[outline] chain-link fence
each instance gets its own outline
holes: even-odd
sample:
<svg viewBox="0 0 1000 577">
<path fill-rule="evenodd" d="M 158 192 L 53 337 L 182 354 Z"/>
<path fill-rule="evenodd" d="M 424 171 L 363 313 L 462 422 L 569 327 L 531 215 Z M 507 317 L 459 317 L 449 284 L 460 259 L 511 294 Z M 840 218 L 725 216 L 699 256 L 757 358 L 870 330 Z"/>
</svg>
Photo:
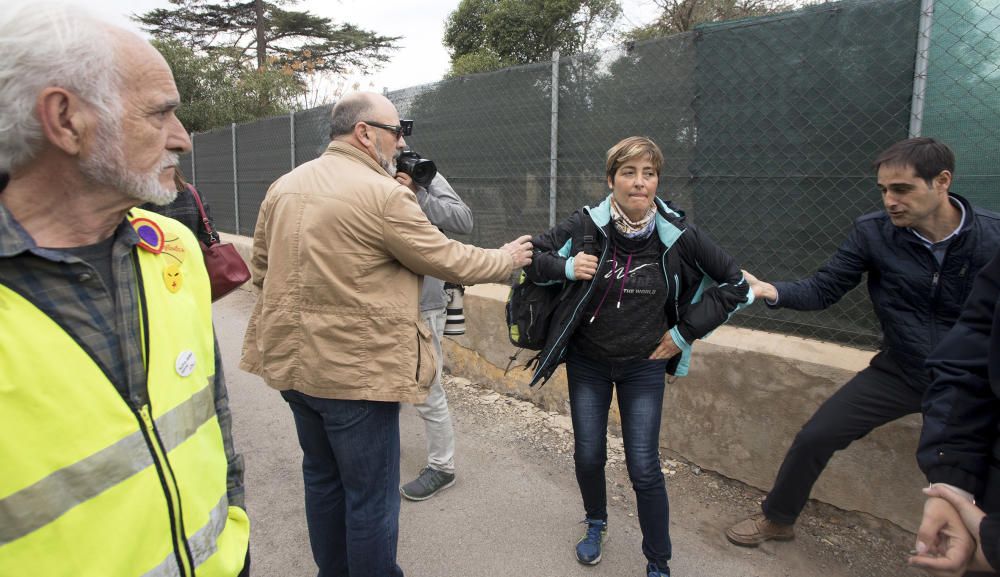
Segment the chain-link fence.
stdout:
<svg viewBox="0 0 1000 577">
<path fill-rule="evenodd" d="M 953 190 L 988 208 L 1000 209 L 1000 88 L 1000 4 L 995 0 L 845 0 L 772 16 L 702 26 L 689 33 L 482 74 L 451 79 L 389 93 L 401 116 L 418 121 L 408 143 L 424 156 L 432 158 L 474 212 L 475 232 L 456 238 L 481 246 L 498 246 L 521 233 L 538 233 L 583 204 L 597 204 L 608 192 L 604 174 L 604 151 L 624 136 L 646 134 L 661 146 L 666 158 L 658 194 L 673 201 L 747 269 L 767 280 L 807 277 L 834 252 L 858 216 L 881 207 L 871 162 L 878 152 L 911 134 L 933 136 L 951 145 L 959 161 Z M 221 230 L 250 235 L 267 185 L 292 167 L 319 156 L 328 141 L 329 105 L 287 116 L 195 135 L 194 160 L 184 165 L 210 204 Z M 863 288 L 825 312 L 801 313 L 754 307 L 732 319 L 737 324 L 869 347 L 878 343 L 879 331 Z"/>
</svg>

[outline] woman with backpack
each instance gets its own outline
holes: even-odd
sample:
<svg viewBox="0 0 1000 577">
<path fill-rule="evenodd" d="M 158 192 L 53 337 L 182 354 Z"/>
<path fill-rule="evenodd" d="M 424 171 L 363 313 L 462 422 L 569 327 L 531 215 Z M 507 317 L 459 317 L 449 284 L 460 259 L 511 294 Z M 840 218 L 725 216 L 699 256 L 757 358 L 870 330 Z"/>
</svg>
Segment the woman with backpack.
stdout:
<svg viewBox="0 0 1000 577">
<path fill-rule="evenodd" d="M 616 386 L 627 467 L 636 497 L 647 567 L 643 577 L 668 577 L 671 554 L 668 499 L 658 453 L 661 412 L 666 375 L 686 375 L 693 342 L 723 324 L 733 312 L 753 302 L 753 296 L 735 260 L 684 219 L 683 212 L 655 196 L 664 156 L 649 138 L 633 136 L 616 143 L 606 154 L 606 178 L 611 194 L 595 207 L 582 207 L 550 230 L 533 238 L 534 260 L 526 270 L 527 279 L 536 284 L 563 283 L 564 289 L 549 325 L 531 385 L 548 379 L 559 364 L 566 361 L 575 448 L 575 469 L 584 504 L 586 532 L 576 546 L 577 561 L 592 566 L 600 561 L 608 524 L 605 472 L 608 412 Z"/>
</svg>

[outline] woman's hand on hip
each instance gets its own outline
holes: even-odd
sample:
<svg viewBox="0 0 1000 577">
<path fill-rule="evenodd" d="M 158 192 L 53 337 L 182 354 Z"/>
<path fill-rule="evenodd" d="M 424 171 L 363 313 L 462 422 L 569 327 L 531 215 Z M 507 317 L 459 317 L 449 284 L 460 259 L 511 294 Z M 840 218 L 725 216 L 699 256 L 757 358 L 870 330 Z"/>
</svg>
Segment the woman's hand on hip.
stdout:
<svg viewBox="0 0 1000 577">
<path fill-rule="evenodd" d="M 656 360 L 669 359 L 681 352 L 680 348 L 674 343 L 669 331 L 667 331 L 660 340 L 658 346 L 649 357 L 650 360 Z"/>
</svg>

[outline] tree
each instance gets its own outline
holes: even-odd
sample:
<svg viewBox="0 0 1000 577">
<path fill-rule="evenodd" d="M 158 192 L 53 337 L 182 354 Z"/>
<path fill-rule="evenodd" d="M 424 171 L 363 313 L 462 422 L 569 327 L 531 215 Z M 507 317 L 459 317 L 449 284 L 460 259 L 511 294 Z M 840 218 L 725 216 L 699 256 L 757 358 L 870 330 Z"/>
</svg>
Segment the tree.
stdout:
<svg viewBox="0 0 1000 577">
<path fill-rule="evenodd" d="M 175 40 L 197 52 L 236 62 L 243 66 L 255 65 L 257 69 L 278 68 L 299 75 L 313 71 L 339 74 L 369 72 L 389 60 L 390 53 L 398 48 L 395 43 L 400 37 L 382 36 L 347 23 L 336 25 L 329 19 L 304 11 L 285 10 L 281 7 L 292 0 L 245 0 L 223 0 L 219 3 L 209 3 L 204 0 L 169 0 L 176 8 L 157 9 L 132 17 L 156 38 Z"/>
<path fill-rule="evenodd" d="M 632 40 L 642 40 L 692 30 L 697 24 L 752 17 L 789 11 L 808 2 L 801 0 L 653 0 L 661 9 L 661 14 L 653 23 L 635 29 L 628 34 Z"/>
<path fill-rule="evenodd" d="M 173 72 L 182 103 L 177 115 L 188 131 L 201 132 L 236 122 L 243 122 L 286 113 L 293 109 L 296 101 L 305 92 L 305 85 L 292 74 L 282 70 L 269 69 L 255 70 L 234 64 L 232 59 L 220 59 L 199 53 L 175 40 L 155 39 L 151 42 L 162 54 Z"/>
<path fill-rule="evenodd" d="M 462 0 L 458 7 L 448 18 L 444 41 L 451 51 L 452 67 L 449 75 L 453 76 L 548 60 L 555 49 L 570 54 L 593 48 L 597 41 L 611 34 L 621 12 L 620 0 Z"/>
</svg>

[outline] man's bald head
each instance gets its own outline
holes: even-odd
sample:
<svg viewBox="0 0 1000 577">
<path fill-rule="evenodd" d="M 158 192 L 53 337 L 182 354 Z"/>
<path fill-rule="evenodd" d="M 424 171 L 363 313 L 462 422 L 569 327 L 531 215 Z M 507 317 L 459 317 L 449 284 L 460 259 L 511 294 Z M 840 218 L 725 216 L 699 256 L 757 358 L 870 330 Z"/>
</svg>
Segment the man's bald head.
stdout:
<svg viewBox="0 0 1000 577">
<path fill-rule="evenodd" d="M 379 117 L 391 111 L 392 115 L 396 113 L 394 105 L 381 94 L 370 92 L 355 92 L 349 94 L 338 101 L 332 110 L 330 138 L 336 140 L 349 136 L 357 123 Z"/>
<path fill-rule="evenodd" d="M 379 94 L 368 92 L 350 93 L 334 106 L 331 116 L 331 140 L 348 144 L 366 153 L 382 167 L 389 176 L 396 174 L 396 161 L 400 153 L 406 146 L 406 142 L 402 135 L 398 113 L 391 101 Z"/>
</svg>

